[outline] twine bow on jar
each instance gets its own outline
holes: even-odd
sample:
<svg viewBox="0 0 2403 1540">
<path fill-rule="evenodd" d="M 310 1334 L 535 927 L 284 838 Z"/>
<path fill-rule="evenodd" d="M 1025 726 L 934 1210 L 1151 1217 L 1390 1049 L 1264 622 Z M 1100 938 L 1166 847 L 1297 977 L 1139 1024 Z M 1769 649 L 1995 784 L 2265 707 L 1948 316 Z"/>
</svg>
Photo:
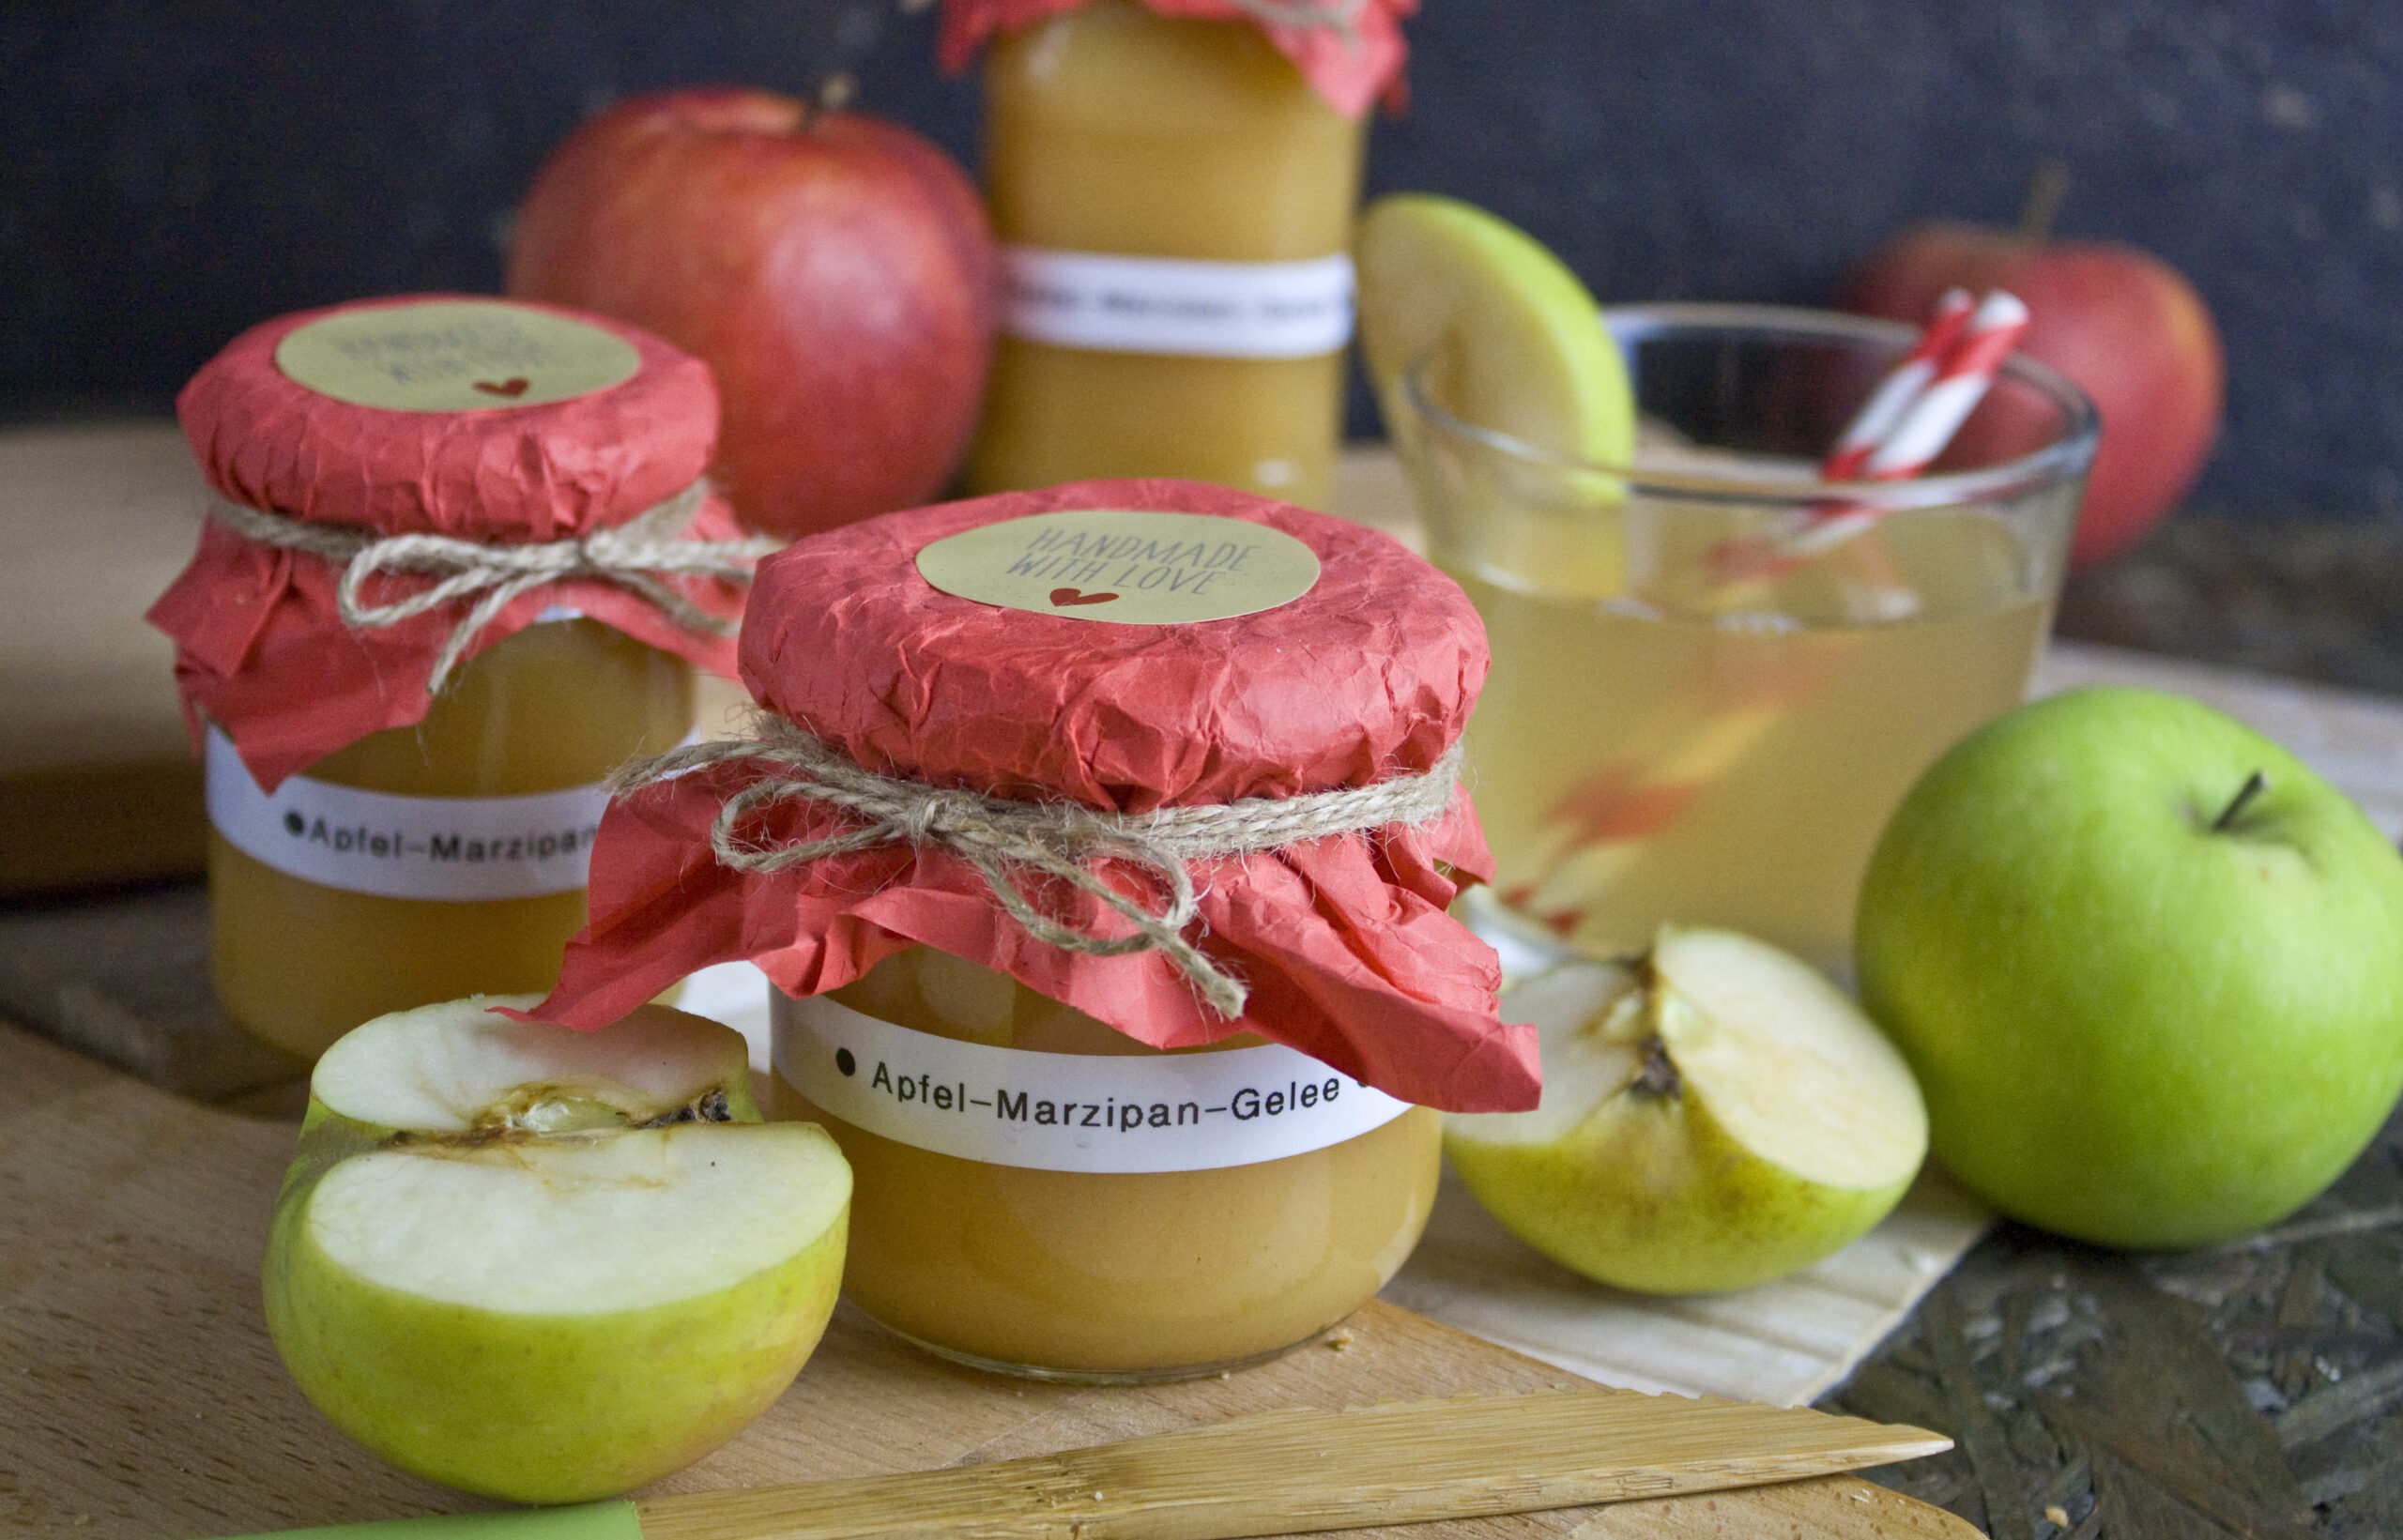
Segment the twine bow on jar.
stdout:
<svg viewBox="0 0 2403 1540">
<path fill-rule="evenodd" d="M 389 627 L 481 593 L 482 597 L 451 630 L 427 681 L 428 694 L 440 694 L 475 640 L 513 601 L 544 585 L 578 578 L 605 581 L 639 596 L 684 630 L 723 635 L 734 632 L 740 621 L 710 612 L 663 579 L 670 575 L 705 577 L 747 584 L 758 560 L 777 545 L 758 537 L 713 541 L 681 538 L 708 497 L 707 482 L 698 482 L 620 525 L 575 539 L 536 543 L 488 542 L 436 534 L 380 535 L 355 527 L 309 522 L 220 498 L 208 516 L 230 532 L 257 543 L 320 556 L 342 569 L 337 593 L 340 616 L 353 630 Z M 436 577 L 439 581 L 387 603 L 369 603 L 364 592 L 369 579 L 388 573 Z"/>
<path fill-rule="evenodd" d="M 1163 808 L 1137 816 L 1102 812 L 1073 803 L 1019 801 L 877 773 L 788 720 L 761 712 L 749 737 L 694 745 L 625 767 L 609 784 L 616 797 L 729 760 L 756 763 L 764 773 L 725 800 L 711 827 L 711 846 L 720 864 L 738 872 L 766 874 L 895 843 L 944 849 L 973 864 L 1005 912 L 1036 939 L 1065 951 L 1096 957 L 1160 950 L 1221 1017 L 1241 1015 L 1247 988 L 1185 937 L 1200 905 L 1187 862 L 1264 852 L 1324 837 L 1431 822 L 1451 807 L 1464 754 L 1456 742 L 1425 772 L 1300 796 Z M 1058 879 L 1098 901 L 1135 927 L 1130 935 L 1111 938 L 1078 929 L 1041 912 L 1020 885 L 1014 868 Z M 754 814 L 798 800 L 848 814 L 856 826 L 813 841 L 763 841 L 742 827 Z M 1155 873 L 1167 891 L 1167 902 L 1150 908 L 1101 879 L 1093 867 L 1104 860 L 1128 862 Z"/>
</svg>

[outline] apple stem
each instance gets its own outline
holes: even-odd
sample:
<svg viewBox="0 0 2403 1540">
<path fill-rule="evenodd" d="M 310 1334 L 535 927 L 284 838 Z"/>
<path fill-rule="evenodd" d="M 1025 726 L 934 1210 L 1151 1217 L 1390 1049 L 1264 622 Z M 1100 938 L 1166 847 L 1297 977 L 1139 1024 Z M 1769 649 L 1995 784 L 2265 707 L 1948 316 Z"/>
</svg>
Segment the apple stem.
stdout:
<svg viewBox="0 0 2403 1540">
<path fill-rule="evenodd" d="M 802 132 L 808 132 L 826 113 L 838 111 L 849 102 L 856 91 L 856 79 L 848 72 L 838 72 L 826 78 L 806 104 L 799 128 Z"/>
<path fill-rule="evenodd" d="M 2246 807 L 2268 787 L 2267 776 L 2258 770 L 2250 774 L 2230 801 L 2211 826 L 2211 832 L 2225 832 L 2231 827 Z"/>
<path fill-rule="evenodd" d="M 2034 169 L 2014 234 L 2019 244 L 2031 247 L 2041 245 L 2049 236 L 2067 191 L 2072 175 L 2064 160 L 2048 157 Z"/>
</svg>

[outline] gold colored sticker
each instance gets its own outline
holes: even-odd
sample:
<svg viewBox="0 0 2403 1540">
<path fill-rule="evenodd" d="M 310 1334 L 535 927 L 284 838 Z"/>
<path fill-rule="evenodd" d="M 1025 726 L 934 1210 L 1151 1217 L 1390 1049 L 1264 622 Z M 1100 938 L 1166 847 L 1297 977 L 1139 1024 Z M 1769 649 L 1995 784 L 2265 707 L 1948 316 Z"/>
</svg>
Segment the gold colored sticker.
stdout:
<svg viewBox="0 0 2403 1540">
<path fill-rule="evenodd" d="M 1020 611 L 1123 624 L 1159 625 L 1224 619 L 1276 608 L 1309 593 L 1320 575 L 1318 557 L 1302 541 L 1263 525 L 1214 515 L 1104 509 L 1050 511 L 986 526 L 931 542 L 915 557 L 918 572 L 933 587 L 959 597 Z"/>
<path fill-rule="evenodd" d="M 632 344 L 602 328 L 504 300 L 433 300 L 345 310 L 294 329 L 279 342 L 274 361 L 286 377 L 315 392 L 352 404 L 396 411 L 445 413 L 536 405 L 575 398 L 619 385 L 637 373 L 641 358 Z"/>
</svg>

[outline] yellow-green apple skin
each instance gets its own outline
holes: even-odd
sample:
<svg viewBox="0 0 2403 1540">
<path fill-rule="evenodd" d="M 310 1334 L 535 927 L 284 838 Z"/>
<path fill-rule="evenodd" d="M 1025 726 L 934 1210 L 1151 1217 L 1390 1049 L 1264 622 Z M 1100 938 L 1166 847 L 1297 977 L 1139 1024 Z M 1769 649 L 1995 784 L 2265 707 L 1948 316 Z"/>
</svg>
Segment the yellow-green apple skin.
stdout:
<svg viewBox="0 0 2403 1540">
<path fill-rule="evenodd" d="M 1431 553 L 1456 577 L 1471 572 L 1511 587 L 1538 573 L 1547 591 L 1601 599 L 1624 589 L 1627 570 L 1622 522 L 1595 514 L 1625 495 L 1618 476 L 1563 465 L 1540 491 L 1508 476 L 1496 480 L 1462 435 L 1432 426 L 1420 403 L 1487 432 L 1587 466 L 1625 467 L 1634 456 L 1636 416 L 1627 364 L 1590 292 L 1556 256 L 1529 235 L 1489 212 L 1457 200 L 1417 192 L 1376 198 L 1363 212 L 1355 240 L 1362 358 L 1390 433 L 1417 485 Z"/>
<path fill-rule="evenodd" d="M 1871 1228 L 1896 1205 L 1911 1179 L 1867 1190 L 1836 1189 L 1800 1181 L 1733 1144 L 1705 1111 L 1681 1099 L 1640 1100 L 1616 1115 L 1597 1119 L 1561 1144 L 1531 1148 L 1450 1142 L 1447 1149 L 1456 1172 L 1495 1217 L 1547 1256 L 1589 1278 L 1634 1291 L 1665 1294 L 1730 1290 L 1769 1281 L 1819 1260 Z"/>
<path fill-rule="evenodd" d="M 269 1332 L 297 1384 L 344 1431 L 393 1464 L 465 1490 L 530 1503 L 575 1502 L 616 1494 L 670 1474 L 730 1439 L 784 1392 L 818 1343 L 835 1304 L 846 1246 L 850 1174 L 833 1140 L 814 1124 L 758 1122 L 739 1033 L 655 1006 L 589 1038 L 543 1024 L 510 1022 L 481 1008 L 529 1000 L 453 1002 L 378 1019 L 366 1048 L 335 1046 L 319 1064 L 300 1146 L 279 1198 L 262 1274 Z M 625 1058 L 626 1082 L 609 1077 L 611 1052 Z"/>
<path fill-rule="evenodd" d="M 1400 432 L 1413 417 L 1398 400 L 1404 372 L 1420 368 L 1422 382 L 1441 406 L 1469 421 L 1558 453 L 1607 465 L 1625 465 L 1634 450 L 1635 416 L 1626 365 L 1586 287 L 1553 252 L 1517 227 L 1470 204 L 1431 194 L 1398 192 L 1376 199 L 1364 210 L 1355 239 L 1363 360 L 1390 424 Z"/>
<path fill-rule="evenodd" d="M 1934 1152 L 1952 1173 L 2006 1214 L 2073 1237 L 2126 1248 L 2178 1248 L 2223 1241 L 2279 1220 L 2323 1190 L 2365 1149 L 2403 1090 L 2403 858 L 2350 801 L 2273 741 L 2199 703 L 2160 693 L 2107 687 L 2050 697 L 1997 719 L 1949 751 L 1904 800 L 1871 860 L 1855 944 L 1862 1000 L 1909 1059 L 1928 1096 Z"/>
<path fill-rule="evenodd" d="M 1925 1114 L 1906 1067 L 1854 1004 L 1806 965 L 1753 938 L 1719 931 L 1670 929 L 1634 964 L 1570 964 L 1591 980 L 1584 999 L 1541 999 L 1555 982 L 1542 975 L 1505 996 L 1505 1018 L 1536 1020 L 1544 1050 L 1545 1105 L 1533 1113 L 1447 1117 L 1445 1147 L 1455 1174 L 1504 1226 L 1555 1260 L 1593 1280 L 1648 1294 L 1724 1291 L 1770 1281 L 1829 1255 L 1876 1225 L 1906 1192 L 1926 1151 Z"/>
</svg>

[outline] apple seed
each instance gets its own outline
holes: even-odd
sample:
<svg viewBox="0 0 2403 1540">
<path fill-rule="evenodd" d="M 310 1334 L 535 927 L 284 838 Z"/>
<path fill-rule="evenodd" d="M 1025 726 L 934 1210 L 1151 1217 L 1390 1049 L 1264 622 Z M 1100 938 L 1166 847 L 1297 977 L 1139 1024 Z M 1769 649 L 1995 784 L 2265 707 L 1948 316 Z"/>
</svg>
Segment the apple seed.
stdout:
<svg viewBox="0 0 2403 1540">
<path fill-rule="evenodd" d="M 1649 1099 L 1673 1099 L 1679 1095 L 1682 1088 L 1681 1077 L 1663 1040 L 1656 1033 L 1646 1038 L 1642 1046 L 1645 1058 L 1641 1070 L 1626 1090 L 1629 1095 Z"/>
<path fill-rule="evenodd" d="M 506 1097 L 479 1112 L 472 1126 L 463 1134 L 436 1134 L 406 1130 L 395 1142 L 479 1146 L 574 1135 L 652 1128 L 696 1122 L 737 1121 L 723 1086 L 705 1089 L 687 1102 L 639 1121 L 583 1085 L 570 1089 L 557 1084 L 534 1083 L 513 1088 Z"/>
</svg>

